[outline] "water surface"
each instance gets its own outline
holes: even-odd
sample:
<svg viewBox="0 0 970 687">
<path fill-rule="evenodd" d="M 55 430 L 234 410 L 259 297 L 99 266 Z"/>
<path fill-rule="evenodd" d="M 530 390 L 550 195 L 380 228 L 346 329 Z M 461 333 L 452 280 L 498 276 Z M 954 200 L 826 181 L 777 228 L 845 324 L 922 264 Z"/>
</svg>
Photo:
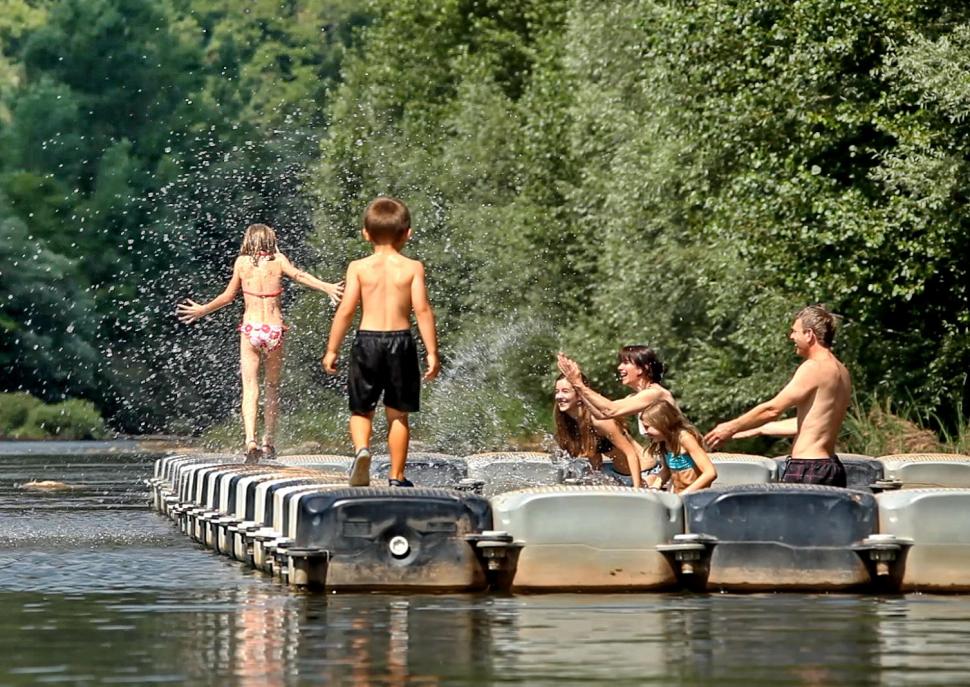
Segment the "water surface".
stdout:
<svg viewBox="0 0 970 687">
<path fill-rule="evenodd" d="M 296 592 L 188 540 L 166 518 L 149 510 L 143 479 L 151 473 L 151 456 L 121 452 L 91 454 L 76 448 L 64 456 L 48 450 L 18 457 L 8 448 L 0 460 L 0 657 L 0 685 L 91 684 L 295 685 L 300 684 L 392 685 L 578 684 L 583 685 L 686 684 L 751 685 L 887 685 L 966 684 L 970 661 L 970 596 L 749 595 L 618 594 L 529 596 L 330 594 Z M 23 491 L 18 485 L 40 479 L 62 481 L 75 488 L 54 492 Z"/>
</svg>

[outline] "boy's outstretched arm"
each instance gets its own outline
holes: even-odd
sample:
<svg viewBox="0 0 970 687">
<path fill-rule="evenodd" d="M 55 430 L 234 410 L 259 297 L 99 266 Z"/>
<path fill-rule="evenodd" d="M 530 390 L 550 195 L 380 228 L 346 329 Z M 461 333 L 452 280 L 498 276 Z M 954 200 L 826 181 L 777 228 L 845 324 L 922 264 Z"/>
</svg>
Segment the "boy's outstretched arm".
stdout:
<svg viewBox="0 0 970 687">
<path fill-rule="evenodd" d="M 411 286 L 411 300 L 419 331 L 427 353 L 427 368 L 423 379 L 429 381 L 435 378 L 440 371 L 440 367 L 434 314 L 428 299 L 425 281 L 425 270 L 423 264 L 419 262 Z"/>
<path fill-rule="evenodd" d="M 177 315 L 179 320 L 184 323 L 191 323 L 231 303 L 235 298 L 240 288 L 241 280 L 238 270 L 238 266 L 234 264 L 232 277 L 223 293 L 207 303 L 200 304 L 190 299 L 177 305 Z"/>
<path fill-rule="evenodd" d="M 293 266 L 286 256 L 280 253 L 281 268 L 284 274 L 289 278 L 309 288 L 326 293 L 335 305 L 339 303 L 342 297 L 344 289 L 343 282 L 332 284 L 321 280 L 308 273 Z"/>
<path fill-rule="evenodd" d="M 336 374 L 336 365 L 341 345 L 352 323 L 361 295 L 360 286 L 357 274 L 357 267 L 353 261 L 348 267 L 345 280 L 346 288 L 341 301 L 334 315 L 325 353 L 322 358 L 322 367 L 326 373 L 332 375 Z"/>
</svg>

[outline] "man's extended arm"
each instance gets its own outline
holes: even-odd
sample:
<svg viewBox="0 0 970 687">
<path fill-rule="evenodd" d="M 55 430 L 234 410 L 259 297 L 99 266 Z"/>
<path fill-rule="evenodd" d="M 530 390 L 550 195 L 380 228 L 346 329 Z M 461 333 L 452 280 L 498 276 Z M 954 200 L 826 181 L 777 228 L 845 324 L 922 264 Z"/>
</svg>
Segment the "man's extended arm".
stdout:
<svg viewBox="0 0 970 687">
<path fill-rule="evenodd" d="M 782 420 L 768 422 L 758 427 L 740 431 L 733 435 L 733 439 L 739 439 L 760 436 L 794 437 L 798 431 L 798 419 L 795 417 Z"/>
<path fill-rule="evenodd" d="M 758 427 L 775 420 L 786 410 L 800 403 L 817 387 L 817 380 L 814 373 L 815 364 L 810 360 L 802 363 L 790 381 L 774 398 L 757 406 L 735 419 L 719 424 L 705 436 L 705 442 L 713 449 L 727 441 L 741 431 Z"/>
</svg>

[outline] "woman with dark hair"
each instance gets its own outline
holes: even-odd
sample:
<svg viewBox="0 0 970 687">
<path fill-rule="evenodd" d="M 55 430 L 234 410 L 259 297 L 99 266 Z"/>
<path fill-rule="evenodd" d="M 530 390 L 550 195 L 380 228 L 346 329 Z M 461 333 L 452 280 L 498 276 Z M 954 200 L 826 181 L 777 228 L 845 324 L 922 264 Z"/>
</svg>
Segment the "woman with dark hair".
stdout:
<svg viewBox="0 0 970 687">
<path fill-rule="evenodd" d="M 630 481 L 635 489 L 642 485 L 641 477 L 643 449 L 635 442 L 620 422 L 616 420 L 602 420 L 593 418 L 574 388 L 563 375 L 556 380 L 555 393 L 554 416 L 556 429 L 555 436 L 559 448 L 574 457 L 588 459 L 594 470 L 615 474 L 623 482 Z M 604 464 L 604 457 L 611 459 L 611 464 Z M 659 486 L 659 484 L 649 484 L 646 486 Z M 652 465 L 657 461 L 651 460 Z"/>
<path fill-rule="evenodd" d="M 608 419 L 638 415 L 642 410 L 655 401 L 665 400 L 677 407 L 672 394 L 660 384 L 663 375 L 664 367 L 654 351 L 648 347 L 640 345 L 631 345 L 622 347 L 618 353 L 617 371 L 621 382 L 634 392 L 621 399 L 613 401 L 601 395 L 587 385 L 579 365 L 563 353 L 558 354 L 558 366 L 563 375 L 573 386 L 590 409 L 591 414 L 598 419 Z"/>
</svg>

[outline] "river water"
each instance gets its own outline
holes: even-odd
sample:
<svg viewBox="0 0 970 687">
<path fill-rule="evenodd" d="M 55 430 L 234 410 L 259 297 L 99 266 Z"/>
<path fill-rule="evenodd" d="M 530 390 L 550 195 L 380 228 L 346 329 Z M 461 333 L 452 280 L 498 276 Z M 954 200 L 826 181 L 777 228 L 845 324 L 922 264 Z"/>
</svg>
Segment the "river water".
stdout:
<svg viewBox="0 0 970 687">
<path fill-rule="evenodd" d="M 21 456 L 0 448 L 0 685 L 68 684 L 78 685 L 166 683 L 200 685 L 477 685 L 500 684 L 557 685 L 713 684 L 724 685 L 967 684 L 970 680 L 970 596 L 895 596 L 783 594 L 733 595 L 636 594 L 531 596 L 334 594 L 296 592 L 201 547 L 179 534 L 168 519 L 148 509 L 143 479 L 151 475 L 152 457 L 127 450 L 94 454 L 48 445 Z M 75 487 L 69 491 L 35 492 L 19 486 L 31 480 L 59 480 Z"/>
</svg>

